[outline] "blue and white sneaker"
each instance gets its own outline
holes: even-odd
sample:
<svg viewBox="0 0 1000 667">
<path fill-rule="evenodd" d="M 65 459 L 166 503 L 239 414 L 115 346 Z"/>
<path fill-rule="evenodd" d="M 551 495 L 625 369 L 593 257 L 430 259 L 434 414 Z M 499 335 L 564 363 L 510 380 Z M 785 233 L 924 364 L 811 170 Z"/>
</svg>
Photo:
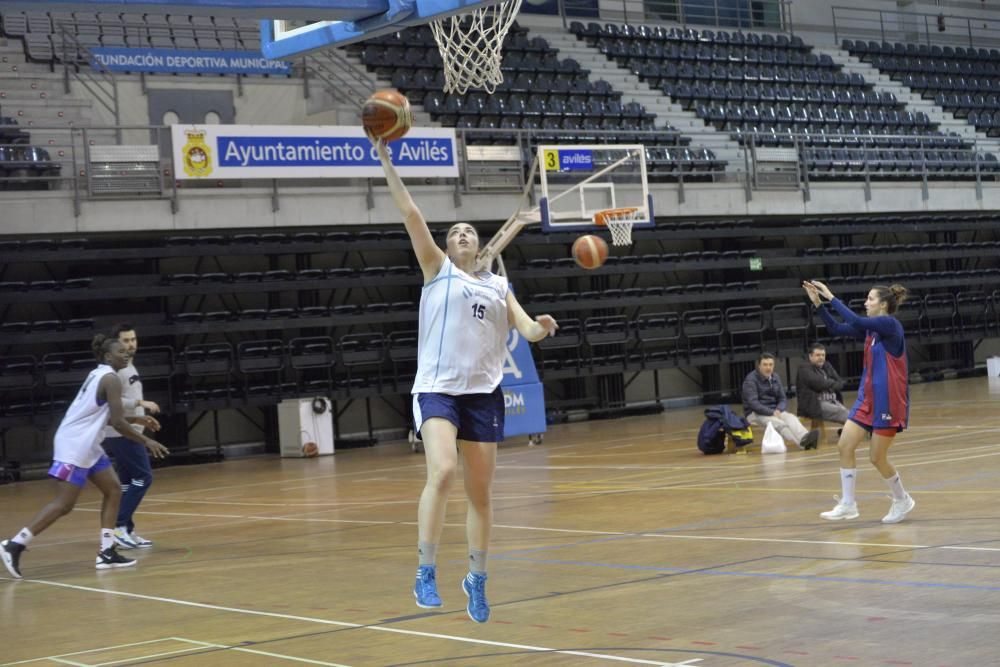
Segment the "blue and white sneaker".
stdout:
<svg viewBox="0 0 1000 667">
<path fill-rule="evenodd" d="M 129 532 L 129 536 L 131 540 L 136 546 L 136 548 L 149 548 L 153 547 L 153 542 L 140 536 L 134 532 Z"/>
<path fill-rule="evenodd" d="M 469 600 L 467 607 L 467 613 L 472 620 L 478 623 L 484 623 L 489 620 L 490 613 L 490 609 L 485 592 L 485 586 L 487 579 L 486 573 L 477 573 L 469 572 L 463 580 L 462 588 Z"/>
<path fill-rule="evenodd" d="M 420 565 L 417 570 L 415 583 L 413 591 L 417 606 L 423 608 L 438 608 L 442 606 L 442 602 L 437 589 L 436 578 L 436 566 Z"/>
<path fill-rule="evenodd" d="M 127 528 L 123 527 L 118 527 L 114 529 L 114 544 L 121 548 L 128 550 L 138 548 Z"/>
</svg>

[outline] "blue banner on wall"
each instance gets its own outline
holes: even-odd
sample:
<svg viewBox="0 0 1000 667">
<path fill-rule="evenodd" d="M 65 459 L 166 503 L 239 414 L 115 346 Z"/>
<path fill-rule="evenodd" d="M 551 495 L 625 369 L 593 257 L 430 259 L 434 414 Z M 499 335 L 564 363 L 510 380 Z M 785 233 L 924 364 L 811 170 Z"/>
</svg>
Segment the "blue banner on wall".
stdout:
<svg viewBox="0 0 1000 667">
<path fill-rule="evenodd" d="M 517 435 L 542 433 L 546 432 L 544 389 L 539 380 L 531 352 L 530 343 L 520 336 L 516 328 L 511 328 L 507 340 L 507 356 L 503 369 L 504 373 L 501 383 L 505 404 L 505 437 Z"/>
<path fill-rule="evenodd" d="M 384 176 L 376 151 L 360 126 L 273 126 L 251 125 L 173 125 L 172 132 L 175 171 L 179 179 L 202 179 L 359 178 Z M 401 177 L 437 177 L 454 178 L 459 176 L 454 129 L 418 127 L 411 130 L 406 137 L 388 144 L 389 153 Z"/>
<path fill-rule="evenodd" d="M 185 74 L 264 74 L 287 75 L 291 73 L 291 63 L 267 59 L 259 53 L 247 51 L 212 51 L 157 49 L 111 48 L 95 47 L 91 49 L 91 64 L 94 68 L 115 71 Z"/>
</svg>

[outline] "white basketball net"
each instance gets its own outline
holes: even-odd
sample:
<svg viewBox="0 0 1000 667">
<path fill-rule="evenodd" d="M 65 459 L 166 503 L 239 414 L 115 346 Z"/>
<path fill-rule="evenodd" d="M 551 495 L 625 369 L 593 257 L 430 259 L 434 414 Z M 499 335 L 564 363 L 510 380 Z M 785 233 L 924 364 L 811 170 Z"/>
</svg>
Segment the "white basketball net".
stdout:
<svg viewBox="0 0 1000 667">
<path fill-rule="evenodd" d="M 503 55 L 501 49 L 504 40 L 521 4 L 521 0 L 506 0 L 490 6 L 476 8 L 471 14 L 454 15 L 429 23 L 443 60 L 445 76 L 444 92 L 462 94 L 471 88 L 481 88 L 492 94 L 503 81 L 501 65 Z"/>
<path fill-rule="evenodd" d="M 627 246 L 632 244 L 631 231 L 634 223 L 642 218 L 642 212 L 640 208 L 627 208 L 611 209 L 597 212 L 594 217 L 596 223 L 606 225 L 611 233 L 613 246 Z"/>
</svg>

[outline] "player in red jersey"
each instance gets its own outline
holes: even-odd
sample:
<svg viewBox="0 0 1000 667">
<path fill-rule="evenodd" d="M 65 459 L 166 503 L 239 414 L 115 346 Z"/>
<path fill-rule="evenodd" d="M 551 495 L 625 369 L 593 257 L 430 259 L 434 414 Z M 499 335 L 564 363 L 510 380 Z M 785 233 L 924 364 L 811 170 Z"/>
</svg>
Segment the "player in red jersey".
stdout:
<svg viewBox="0 0 1000 667">
<path fill-rule="evenodd" d="M 839 441 L 842 495 L 834 509 L 820 514 L 826 520 L 854 519 L 859 516 L 855 498 L 856 470 L 855 451 L 866 434 L 871 434 L 870 459 L 890 488 L 893 500 L 890 510 L 882 519 L 882 523 L 899 523 L 914 508 L 915 502 L 903 487 L 898 473 L 886 457 L 895 435 L 907 428 L 909 413 L 908 373 L 905 335 L 902 325 L 893 315 L 906 298 L 907 290 L 902 285 L 876 286 L 869 291 L 865 303 L 866 317 L 859 316 L 834 296 L 826 285 L 818 281 L 805 281 L 803 286 L 831 335 L 851 337 L 864 341 L 864 365 L 857 398 L 850 412 Z M 836 321 L 831 311 L 836 311 L 843 322 Z"/>
</svg>

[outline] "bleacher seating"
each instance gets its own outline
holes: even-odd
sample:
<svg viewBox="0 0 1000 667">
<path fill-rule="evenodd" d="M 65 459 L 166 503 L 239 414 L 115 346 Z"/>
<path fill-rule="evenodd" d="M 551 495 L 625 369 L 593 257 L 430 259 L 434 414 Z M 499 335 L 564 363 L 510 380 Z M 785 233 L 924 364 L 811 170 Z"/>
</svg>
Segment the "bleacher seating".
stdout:
<svg viewBox="0 0 1000 667">
<path fill-rule="evenodd" d="M 939 106 L 991 136 L 1000 136 L 1000 108 L 997 103 L 1000 92 L 1000 52 L 995 49 L 954 47 L 923 44 L 908 44 L 844 39 L 841 45 L 843 49 L 908 87 L 926 99 L 933 100 Z"/>
<path fill-rule="evenodd" d="M 515 25 L 503 45 L 503 82 L 492 95 L 476 90 L 463 95 L 443 93 L 444 75 L 440 55 L 428 27 L 424 26 L 373 39 L 352 47 L 368 69 L 391 79 L 394 86 L 414 100 L 420 100 L 429 114 L 443 125 L 468 130 L 467 141 L 471 144 L 511 144 L 513 130 L 529 130 L 537 143 L 641 143 L 658 148 L 650 156 L 655 171 L 722 171 L 725 166 L 708 148 L 686 149 L 692 141 L 635 102 L 621 103 L 622 93 L 603 80 L 590 80 L 590 73 L 572 58 L 561 59 L 542 36 L 529 37 L 527 31 Z"/>
<path fill-rule="evenodd" d="M 570 29 L 578 38 L 596 47 L 608 57 L 695 114 L 705 122 L 743 144 L 753 141 L 756 146 L 798 146 L 808 169 L 820 178 L 843 178 L 862 173 L 873 178 L 915 178 L 927 171 L 952 178 L 974 177 L 978 163 L 980 171 L 995 172 L 995 159 L 971 152 L 959 137 L 943 135 L 923 112 L 909 113 L 893 94 L 874 90 L 860 74 L 843 72 L 828 54 L 816 54 L 798 38 L 750 33 L 674 28 L 573 22 Z M 919 157 L 903 151 L 921 150 Z"/>
<path fill-rule="evenodd" d="M 86 62 L 86 53 L 76 48 L 77 43 L 83 47 L 156 48 L 202 50 L 235 50 L 260 51 L 259 27 L 257 22 L 249 19 L 128 12 L 82 12 L 4 11 L 0 23 L 6 36 L 24 40 L 26 56 L 32 61 L 49 63 L 55 61 Z M 64 43 L 63 30 L 72 36 L 66 54 L 63 54 Z"/>
</svg>

